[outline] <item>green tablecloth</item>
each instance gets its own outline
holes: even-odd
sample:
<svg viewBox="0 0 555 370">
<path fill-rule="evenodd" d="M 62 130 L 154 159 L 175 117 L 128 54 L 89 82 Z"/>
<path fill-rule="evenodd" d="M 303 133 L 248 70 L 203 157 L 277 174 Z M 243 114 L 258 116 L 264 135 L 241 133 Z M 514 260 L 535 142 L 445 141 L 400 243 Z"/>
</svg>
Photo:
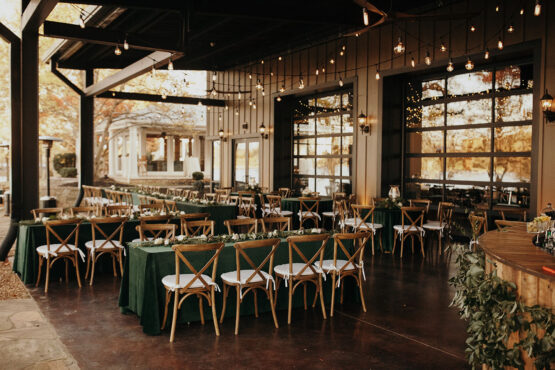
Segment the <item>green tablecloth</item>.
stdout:
<svg viewBox="0 0 555 370">
<path fill-rule="evenodd" d="M 215 221 L 215 227 L 214 231 L 216 235 L 227 233 L 227 229 L 223 223 L 226 220 L 231 219 L 235 219 L 237 215 L 237 207 L 234 205 L 225 205 L 221 204 L 215 205 L 207 205 L 185 202 L 176 201 L 176 206 L 179 211 L 183 211 L 187 213 L 209 213 L 211 220 Z M 137 193 L 132 193 L 133 199 L 133 203 L 136 205 L 140 204 Z"/>
<path fill-rule="evenodd" d="M 393 226 L 401 223 L 401 210 L 399 209 L 375 208 L 374 213 L 374 222 L 383 225 L 382 234 L 382 239 L 383 247 L 384 251 L 392 251 L 393 247 L 394 237 L 394 233 Z M 379 248 L 379 244 L 376 244 L 376 248 Z M 380 241 L 375 241 L 378 243 Z"/>
<path fill-rule="evenodd" d="M 292 219 L 292 226 L 295 230 L 299 228 L 299 218 L 298 213 L 300 209 L 300 203 L 299 198 L 295 197 L 291 198 L 282 198 L 281 203 L 281 209 L 293 212 Z M 318 210 L 321 217 L 323 212 L 327 212 L 332 211 L 333 207 L 333 200 L 329 197 L 321 197 L 320 200 Z M 324 219 L 322 218 L 319 222 L 319 227 L 322 227 Z"/>
<path fill-rule="evenodd" d="M 174 254 L 170 247 L 165 246 L 155 247 L 137 247 L 131 246 L 128 250 L 128 256 L 125 263 L 125 270 L 120 292 L 119 301 L 120 310 L 124 313 L 134 313 L 138 315 L 144 332 L 151 335 L 156 335 L 160 333 L 164 310 L 165 296 L 165 290 L 161 282 L 162 277 L 175 273 L 175 259 Z M 220 255 L 217 270 L 217 283 L 222 289 L 221 273 L 236 270 L 235 251 L 232 243 L 227 243 Z M 196 321 L 200 321 L 198 302 L 197 297 L 189 297 L 183 304 L 179 313 L 178 321 L 182 323 Z M 276 251 L 274 265 L 288 263 L 288 249 L 286 240 L 282 240 Z M 241 307 L 241 315 L 249 315 L 254 313 L 253 294 L 249 292 L 244 298 Z M 197 269 L 203 266 L 211 254 L 196 252 L 187 256 Z M 256 248 L 247 252 L 255 264 L 260 263 L 267 254 L 269 248 Z M 277 309 L 287 309 L 288 301 L 287 290 L 282 282 L 279 291 L 277 302 Z M 236 295 L 233 288 L 228 295 L 226 317 L 233 317 L 235 313 L 235 305 Z M 259 292 L 258 296 L 259 312 L 271 311 L 269 301 L 263 293 Z M 353 288 L 354 279 L 347 279 L 345 296 L 346 300 L 358 298 Z M 301 246 L 306 257 L 310 258 L 320 245 L 316 244 Z M 330 237 L 325 252 L 325 258 L 329 259 L 333 258 L 333 241 Z M 302 287 L 295 294 L 294 306 L 302 306 L 303 299 Z M 222 306 L 222 293 L 216 293 L 216 307 L 219 316 Z M 310 305 L 314 296 L 314 288 L 310 283 L 307 292 L 307 300 Z M 331 295 L 331 284 L 329 278 L 324 290 L 328 302 Z M 171 325 L 172 307 L 170 307 L 168 316 L 167 330 Z M 210 308 L 205 304 L 205 317 L 212 317 L 209 313 Z M 187 273 L 188 269 L 183 265 L 180 273 Z M 338 251 L 338 259 L 343 254 Z M 240 267 L 245 268 L 243 262 Z"/>
</svg>

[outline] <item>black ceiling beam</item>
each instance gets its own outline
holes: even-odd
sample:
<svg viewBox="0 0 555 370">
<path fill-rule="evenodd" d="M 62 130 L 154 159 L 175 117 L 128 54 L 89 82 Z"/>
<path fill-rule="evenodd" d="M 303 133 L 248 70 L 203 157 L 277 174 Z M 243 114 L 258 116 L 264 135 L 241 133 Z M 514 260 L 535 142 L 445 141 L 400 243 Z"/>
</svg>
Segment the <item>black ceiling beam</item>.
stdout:
<svg viewBox="0 0 555 370">
<path fill-rule="evenodd" d="M 63 82 L 75 92 L 80 96 L 84 96 L 84 92 L 70 80 L 62 73 L 57 69 L 56 62 L 52 60 L 50 60 L 51 66 L 51 72 L 55 75 Z"/>
<path fill-rule="evenodd" d="M 96 96 L 100 98 L 121 99 L 126 100 L 133 100 L 154 102 L 173 103 L 177 104 L 198 105 L 199 102 L 206 106 L 225 107 L 225 100 L 204 98 L 173 96 L 166 96 L 164 100 L 161 95 L 152 94 L 123 92 L 107 91 Z"/>
<path fill-rule="evenodd" d="M 23 32 L 28 31 L 32 31 L 36 32 L 54 8 L 58 2 L 58 0 L 31 0 L 27 5 L 22 13 L 21 22 L 21 29 Z"/>
<path fill-rule="evenodd" d="M 181 1 L 173 0 L 60 0 L 60 2 L 65 3 L 81 4 L 86 5 L 107 6 L 128 8 L 145 9 L 164 9 L 174 11 L 179 11 L 185 7 Z"/>
<path fill-rule="evenodd" d="M 121 48 L 126 39 L 130 48 L 142 50 L 155 51 L 166 51 L 172 53 L 182 52 L 173 41 L 171 37 L 165 38 L 154 38 L 147 35 L 128 33 L 100 28 L 92 27 L 81 28 L 81 26 L 57 22 L 44 21 L 44 36 L 85 42 L 90 43 L 113 46 L 119 45 Z"/>
</svg>

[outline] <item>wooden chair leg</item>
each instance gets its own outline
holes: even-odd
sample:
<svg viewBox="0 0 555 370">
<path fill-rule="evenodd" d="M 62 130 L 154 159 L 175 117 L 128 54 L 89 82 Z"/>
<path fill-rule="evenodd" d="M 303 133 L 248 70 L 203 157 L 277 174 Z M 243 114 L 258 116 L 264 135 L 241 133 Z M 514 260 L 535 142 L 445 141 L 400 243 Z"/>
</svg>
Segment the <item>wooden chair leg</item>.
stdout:
<svg viewBox="0 0 555 370">
<path fill-rule="evenodd" d="M 336 280 L 335 275 L 335 271 L 333 271 L 332 274 L 332 291 L 331 304 L 330 313 L 330 317 L 333 317 L 334 310 L 335 296 L 335 291 L 336 287 L 335 284 Z"/>
<path fill-rule="evenodd" d="M 215 331 L 217 336 L 221 335 L 220 334 L 217 317 L 215 299 L 215 290 L 213 286 L 212 285 L 211 294 L 211 302 L 212 314 Z"/>
<path fill-rule="evenodd" d="M 87 249 L 86 268 L 86 272 L 85 279 L 88 279 L 90 271 L 90 265 L 91 261 L 90 258 L 91 254 L 89 249 Z"/>
<path fill-rule="evenodd" d="M 222 312 L 220 318 L 220 324 L 223 323 L 224 315 L 225 315 L 226 307 L 228 292 L 228 288 L 227 284 L 223 283 L 223 301 Z"/>
<path fill-rule="evenodd" d="M 199 309 L 201 321 L 201 324 L 204 325 L 205 323 L 204 315 L 203 302 L 203 298 L 201 295 L 197 295 L 198 300 L 199 304 Z"/>
<path fill-rule="evenodd" d="M 321 306 L 323 318 L 326 319 L 326 313 L 323 294 L 323 289 L 322 278 L 321 273 L 319 276 L 317 289 L 319 293 Z"/>
<path fill-rule="evenodd" d="M 442 251 L 442 233 L 440 230 L 438 233 L 438 252 L 441 257 Z"/>
<path fill-rule="evenodd" d="M 94 277 L 95 271 L 95 267 L 97 258 L 96 257 L 94 253 L 95 252 L 91 252 L 91 262 L 92 264 L 91 271 L 90 286 L 94 285 L 93 284 Z"/>
<path fill-rule="evenodd" d="M 68 262 L 69 262 L 67 258 L 64 258 L 65 268 L 65 277 L 66 283 L 69 282 L 69 277 L 68 266 Z"/>
<path fill-rule="evenodd" d="M 74 257 L 74 263 L 76 272 L 76 276 L 79 288 L 83 287 L 82 286 L 80 277 L 79 266 L 79 259 L 78 252 L 75 252 Z"/>
<path fill-rule="evenodd" d="M 276 275 L 276 286 L 274 292 L 274 305 L 278 304 L 277 303 L 278 291 L 280 286 L 281 280 L 281 278 L 280 277 Z"/>
<path fill-rule="evenodd" d="M 293 281 L 291 277 L 289 279 L 289 283 L 288 302 L 288 325 L 291 323 L 292 307 L 293 286 Z"/>
<path fill-rule="evenodd" d="M 419 237 L 421 249 L 422 257 L 425 257 L 424 244 L 422 234 L 419 234 Z"/>
<path fill-rule="evenodd" d="M 112 258 L 112 262 L 113 272 L 114 277 L 117 277 L 116 263 L 115 259 L 115 255 L 111 253 L 110 253 Z"/>
<path fill-rule="evenodd" d="M 318 298 L 319 292 L 319 288 L 318 290 L 319 285 L 317 284 L 315 284 L 316 287 L 315 292 L 314 298 L 313 301 L 312 308 L 314 308 L 316 304 Z M 317 281 L 315 282 L 317 283 Z"/>
<path fill-rule="evenodd" d="M 49 282 L 50 268 L 50 263 L 49 256 L 46 261 L 46 274 L 45 289 L 45 293 L 47 293 L 48 289 Z"/>
<path fill-rule="evenodd" d="M 343 284 L 342 286 L 341 284 L 340 291 L 340 302 L 341 306 L 343 304 L 344 290 L 344 286 L 346 284 Z"/>
<path fill-rule="evenodd" d="M 254 298 L 254 302 L 255 316 L 257 319 L 259 316 L 258 311 L 258 307 L 257 290 L 255 289 L 253 289 Z"/>
<path fill-rule="evenodd" d="M 359 269 L 359 274 L 357 284 L 358 282 L 360 293 L 360 297 L 362 305 L 363 311 L 366 312 L 366 308 L 364 296 L 363 291 L 362 280 L 363 278 L 362 271 L 363 270 Z"/>
<path fill-rule="evenodd" d="M 384 252 L 383 247 L 383 241 L 382 243 L 383 235 L 383 231 L 379 231 L 379 236 L 380 250 L 382 254 Z"/>
<path fill-rule="evenodd" d="M 177 289 L 174 293 L 174 306 L 172 319 L 172 323 L 170 337 L 170 342 L 174 341 L 177 318 L 178 306 L 179 297 L 179 293 Z"/>
<path fill-rule="evenodd" d="M 271 293 L 271 291 L 267 292 L 269 293 L 268 295 L 270 298 L 271 309 L 274 322 L 275 326 L 275 328 L 279 328 L 279 324 L 278 323 L 276 314 L 275 309 L 275 305 L 273 301 L 273 297 Z"/>
<path fill-rule="evenodd" d="M 403 258 L 403 254 L 405 238 L 406 238 L 405 234 L 403 234 L 400 240 L 400 246 L 401 250 L 400 254 L 400 258 Z"/>
<path fill-rule="evenodd" d="M 303 292 L 304 308 L 306 312 L 307 308 L 307 286 L 306 282 L 303 282 Z"/>
<path fill-rule="evenodd" d="M 240 287 L 238 286 L 236 286 L 236 314 L 235 331 L 235 335 L 238 335 L 239 326 L 240 314 L 240 306 L 241 302 L 240 293 Z"/>
<path fill-rule="evenodd" d="M 39 256 L 39 262 L 38 273 L 36 282 L 35 287 L 38 287 L 39 283 L 40 283 L 41 273 L 43 261 L 43 258 L 40 254 Z"/>
<path fill-rule="evenodd" d="M 122 255 L 122 251 L 123 250 L 119 249 L 118 254 L 118 259 L 120 268 L 120 272 L 122 278 L 123 276 L 123 270 Z"/>
<path fill-rule="evenodd" d="M 394 243 L 393 247 L 392 254 L 395 254 L 396 245 L 397 241 L 397 231 L 395 231 L 394 234 Z M 401 256 L 402 258 L 402 254 L 401 252 Z"/>
<path fill-rule="evenodd" d="M 375 247 L 374 242 L 374 238 L 375 234 L 374 236 L 373 231 L 369 231 L 372 233 L 371 239 L 372 245 L 371 243 L 372 247 L 372 255 L 376 254 L 375 253 L 374 248 Z"/>
<path fill-rule="evenodd" d="M 167 289 L 166 290 L 166 295 L 165 304 L 164 315 L 162 324 L 161 329 L 162 330 L 164 329 L 166 324 L 168 312 L 168 309 L 169 301 L 171 297 L 171 291 Z"/>
</svg>

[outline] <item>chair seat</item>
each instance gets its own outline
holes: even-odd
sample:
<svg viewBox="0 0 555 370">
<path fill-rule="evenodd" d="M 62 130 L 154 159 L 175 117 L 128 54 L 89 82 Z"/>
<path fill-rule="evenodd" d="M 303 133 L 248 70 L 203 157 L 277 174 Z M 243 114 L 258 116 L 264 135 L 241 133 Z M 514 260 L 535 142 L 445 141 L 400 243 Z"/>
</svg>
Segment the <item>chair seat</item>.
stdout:
<svg viewBox="0 0 555 370">
<path fill-rule="evenodd" d="M 240 270 L 240 282 L 237 278 L 237 271 L 232 271 L 221 274 L 221 279 L 225 282 L 230 284 L 241 285 L 246 284 L 248 278 L 252 275 L 255 270 L 251 269 L 247 270 Z M 256 274 L 250 281 L 249 283 L 258 283 L 263 281 L 259 274 Z M 273 280 L 272 276 L 265 272 L 260 270 L 260 273 L 264 276 L 265 280 L 264 281 Z"/>
<path fill-rule="evenodd" d="M 423 230 L 423 228 L 419 226 L 413 227 L 415 226 L 409 225 L 394 225 L 394 230 L 395 230 L 402 233 L 413 232 L 422 232 Z"/>
<path fill-rule="evenodd" d="M 348 226 L 359 229 L 366 230 L 376 230 L 384 227 L 383 226 L 382 224 L 367 222 L 362 223 L 362 219 L 358 218 L 348 218 L 344 220 L 344 226 Z"/>
<path fill-rule="evenodd" d="M 293 213 L 293 212 L 286 210 L 282 210 L 278 207 L 271 210 L 270 208 L 266 208 L 263 212 L 267 215 L 275 215 L 279 216 L 288 217 L 292 215 Z"/>
<path fill-rule="evenodd" d="M 50 244 L 50 250 L 48 249 L 48 245 L 42 245 L 36 248 L 37 253 L 43 257 L 43 258 L 47 258 L 49 252 L 51 256 L 55 256 L 58 254 L 71 253 L 75 251 L 79 251 L 80 250 L 74 246 L 76 245 L 68 244 L 64 246 L 57 252 L 55 251 L 62 245 L 59 243 L 57 244 Z"/>
<path fill-rule="evenodd" d="M 289 275 L 289 263 L 278 265 L 274 267 L 274 272 L 278 275 L 288 279 Z M 304 263 L 292 263 L 292 272 L 291 276 L 298 276 L 302 268 L 307 265 Z M 302 272 L 302 276 L 313 275 L 313 270 L 308 267 Z M 314 265 L 316 271 L 320 270 L 319 266 Z"/>
<path fill-rule="evenodd" d="M 133 239 L 132 242 L 135 243 L 141 242 L 144 240 L 139 239 L 141 238 L 135 238 L 137 239 Z M 146 239 L 145 241 L 152 241 L 153 239 L 153 237 L 148 237 L 144 238 Z"/>
<path fill-rule="evenodd" d="M 299 214 L 299 218 L 316 218 L 320 219 L 320 215 L 318 213 L 310 211 L 299 211 L 298 216 Z"/>
<path fill-rule="evenodd" d="M 103 245 L 103 243 L 107 240 L 103 239 L 96 239 L 94 245 L 92 240 L 85 242 L 85 247 L 88 249 L 97 249 L 101 247 L 103 248 L 101 249 L 114 249 L 115 247 L 123 249 L 125 247 L 117 240 L 112 240 Z"/>
<path fill-rule="evenodd" d="M 180 289 L 185 287 L 195 276 L 194 274 L 180 274 L 179 283 L 180 284 L 176 284 L 176 275 L 175 274 L 171 275 L 167 275 L 162 278 L 162 283 L 165 287 L 171 291 L 175 291 L 175 289 Z M 198 279 L 197 279 L 188 287 L 192 289 L 205 288 L 204 284 Z M 216 285 L 208 275 L 202 274 L 202 278 L 206 281 L 207 284 L 212 285 Z"/>
<path fill-rule="evenodd" d="M 441 223 L 441 225 L 439 221 L 429 221 L 423 225 L 424 230 L 425 229 L 432 230 L 441 230 L 447 227 L 447 224 L 445 223 Z"/>
<path fill-rule="evenodd" d="M 237 219 L 245 219 L 252 218 L 247 216 L 242 215 L 237 215 Z"/>
<path fill-rule="evenodd" d="M 322 212 L 322 216 L 328 217 L 332 217 L 332 218 L 337 216 L 340 213 L 336 211 L 324 211 L 326 212 Z"/>
<path fill-rule="evenodd" d="M 337 260 L 336 261 L 336 265 L 334 268 L 334 261 L 332 260 L 324 260 L 322 263 L 322 269 L 323 271 L 328 273 L 333 270 L 337 270 L 338 271 L 342 269 L 346 264 L 348 266 L 343 270 L 355 270 L 357 267 L 353 265 L 353 263 L 346 260 L 339 259 Z"/>
</svg>

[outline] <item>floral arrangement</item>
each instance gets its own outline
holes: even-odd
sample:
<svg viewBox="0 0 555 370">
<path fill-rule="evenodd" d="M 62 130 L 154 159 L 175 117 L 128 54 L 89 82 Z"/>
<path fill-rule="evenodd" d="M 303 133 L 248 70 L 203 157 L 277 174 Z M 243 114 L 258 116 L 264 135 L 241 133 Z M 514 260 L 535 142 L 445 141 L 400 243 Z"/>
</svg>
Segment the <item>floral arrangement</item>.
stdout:
<svg viewBox="0 0 555 370">
<path fill-rule="evenodd" d="M 385 199 L 381 201 L 376 204 L 376 208 L 396 209 L 400 209 L 402 207 L 404 202 L 401 198 L 394 198 L 396 199 L 389 198 L 385 198 Z"/>
<path fill-rule="evenodd" d="M 545 231 L 548 230 L 551 224 L 551 218 L 550 216 L 542 215 L 543 216 L 535 217 L 532 221 L 527 223 L 527 231 L 530 233 L 540 233 Z"/>
</svg>

